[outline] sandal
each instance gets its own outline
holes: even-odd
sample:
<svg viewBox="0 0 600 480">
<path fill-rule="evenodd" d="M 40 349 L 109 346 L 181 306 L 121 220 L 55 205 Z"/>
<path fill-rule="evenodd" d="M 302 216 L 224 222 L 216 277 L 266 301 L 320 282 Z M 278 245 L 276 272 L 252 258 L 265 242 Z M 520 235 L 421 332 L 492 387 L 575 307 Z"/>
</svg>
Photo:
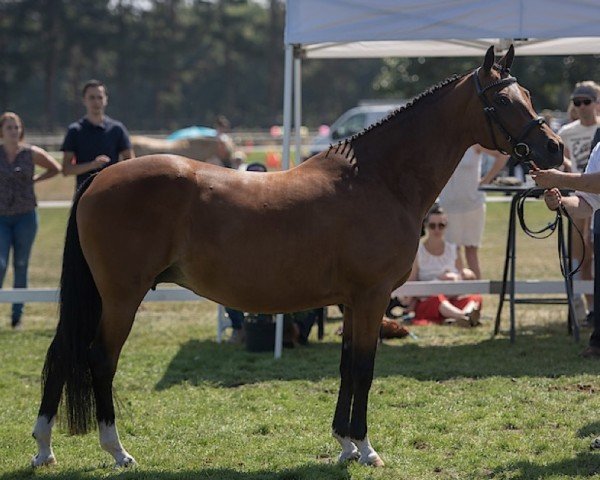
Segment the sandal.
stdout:
<svg viewBox="0 0 600 480">
<path fill-rule="evenodd" d="M 481 311 L 478 307 L 467 314 L 469 325 L 471 327 L 475 327 L 481 325 L 480 319 L 481 315 Z"/>
</svg>

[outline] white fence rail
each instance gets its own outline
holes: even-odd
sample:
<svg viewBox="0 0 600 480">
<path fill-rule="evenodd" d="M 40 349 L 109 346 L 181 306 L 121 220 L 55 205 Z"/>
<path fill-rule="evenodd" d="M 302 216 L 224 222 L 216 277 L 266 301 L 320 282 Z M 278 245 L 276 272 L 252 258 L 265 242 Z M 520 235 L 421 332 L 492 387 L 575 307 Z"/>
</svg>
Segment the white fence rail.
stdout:
<svg viewBox="0 0 600 480">
<path fill-rule="evenodd" d="M 392 293 L 393 297 L 404 296 L 418 296 L 440 294 L 458 295 L 468 293 L 491 294 L 501 294 L 502 281 L 486 280 L 476 280 L 474 281 L 460 281 L 454 282 L 442 281 L 420 282 L 407 282 Z M 562 294 L 566 295 L 564 280 L 524 280 L 515 282 L 515 294 Z M 575 280 L 573 283 L 574 293 L 579 294 L 593 294 L 593 281 L 590 280 L 584 281 Z M 506 287 L 506 294 L 511 282 L 507 282 Z"/>
<path fill-rule="evenodd" d="M 420 282 L 408 282 L 394 292 L 392 296 L 423 296 L 437 294 L 459 295 L 469 293 L 492 294 L 500 294 L 502 281 L 478 280 L 476 281 L 466 281 L 448 282 L 442 281 Z M 49 288 L 30 288 L 26 289 L 0 289 L 0 303 L 13 303 L 17 302 L 32 303 L 50 303 L 58 301 L 58 290 Z M 563 280 L 524 280 L 515 282 L 515 293 L 520 294 L 566 294 Z M 175 301 L 194 301 L 205 300 L 204 298 L 184 288 L 161 288 L 154 291 L 149 291 L 143 301 L 152 302 Z M 576 281 L 574 283 L 574 293 L 579 294 L 593 294 L 593 281 Z"/>
<path fill-rule="evenodd" d="M 470 281 L 446 282 L 442 281 L 420 282 L 408 282 L 392 293 L 392 296 L 424 296 L 438 294 L 456 295 L 469 293 L 490 294 L 500 294 L 503 282 L 497 281 L 481 280 L 483 281 Z M 14 289 L 0 290 L 0 303 L 56 303 L 59 298 L 59 290 L 50 288 L 31 288 L 27 289 Z M 557 280 L 549 281 L 528 280 L 515 282 L 515 293 L 520 294 L 562 294 L 566 295 L 564 281 Z M 184 288 L 161 288 L 147 293 L 144 299 L 145 302 L 183 301 L 202 301 L 206 299 Z M 281 357 L 282 349 L 283 315 L 279 314 L 276 318 L 276 335 L 274 353 L 276 359 Z M 225 314 L 225 309 L 219 304 L 217 311 L 217 342 L 221 342 L 223 330 L 231 325 Z M 593 293 L 593 281 L 574 281 L 574 293 Z"/>
</svg>

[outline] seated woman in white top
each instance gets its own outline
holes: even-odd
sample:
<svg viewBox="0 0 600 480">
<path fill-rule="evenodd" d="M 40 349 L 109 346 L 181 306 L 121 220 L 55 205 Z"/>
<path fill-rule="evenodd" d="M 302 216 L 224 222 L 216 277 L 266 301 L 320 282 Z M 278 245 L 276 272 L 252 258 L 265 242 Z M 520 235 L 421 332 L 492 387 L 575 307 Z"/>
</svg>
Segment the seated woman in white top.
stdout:
<svg viewBox="0 0 600 480">
<path fill-rule="evenodd" d="M 447 280 L 452 281 L 477 279 L 472 270 L 462 267 L 462 262 L 457 253 L 456 245 L 445 240 L 445 230 L 449 220 L 441 207 L 434 205 L 428 214 L 425 220 L 427 235 L 424 240 L 420 243 L 410 276 L 408 280 L 413 281 Z M 417 325 L 449 323 L 467 327 L 479 325 L 479 321 L 482 299 L 481 295 L 474 294 L 455 297 L 448 297 L 442 294 L 424 298 L 413 298 L 410 303 L 409 309 L 416 313 L 412 323 Z"/>
</svg>

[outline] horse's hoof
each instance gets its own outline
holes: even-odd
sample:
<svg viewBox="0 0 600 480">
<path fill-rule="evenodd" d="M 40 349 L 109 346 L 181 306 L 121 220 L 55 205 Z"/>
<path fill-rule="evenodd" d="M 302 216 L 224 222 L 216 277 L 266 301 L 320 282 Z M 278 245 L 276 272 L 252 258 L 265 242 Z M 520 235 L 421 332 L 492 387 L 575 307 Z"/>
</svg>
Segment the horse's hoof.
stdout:
<svg viewBox="0 0 600 480">
<path fill-rule="evenodd" d="M 38 468 L 38 467 L 55 465 L 57 462 L 53 454 L 46 457 L 41 456 L 37 454 L 32 458 L 31 462 L 31 466 L 34 468 Z"/>
<path fill-rule="evenodd" d="M 339 456 L 338 458 L 338 462 L 341 463 L 355 461 L 359 459 L 360 455 L 357 448 L 356 450 L 346 452 L 342 451 Z"/>
<path fill-rule="evenodd" d="M 121 468 L 128 468 L 137 465 L 137 463 L 133 457 L 129 455 L 128 455 L 126 456 L 125 456 L 121 459 L 116 461 L 116 467 Z"/>
<path fill-rule="evenodd" d="M 384 467 L 385 465 L 381 458 L 380 458 L 378 454 L 371 454 L 365 458 L 361 457 L 359 460 L 359 464 L 366 465 L 376 467 Z"/>
</svg>

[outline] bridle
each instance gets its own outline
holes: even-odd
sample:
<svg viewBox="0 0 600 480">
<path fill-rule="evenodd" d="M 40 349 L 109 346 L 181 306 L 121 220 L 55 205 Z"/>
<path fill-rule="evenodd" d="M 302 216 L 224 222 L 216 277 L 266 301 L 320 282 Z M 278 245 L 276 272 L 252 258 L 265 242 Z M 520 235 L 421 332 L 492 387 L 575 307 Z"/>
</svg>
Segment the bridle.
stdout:
<svg viewBox="0 0 600 480">
<path fill-rule="evenodd" d="M 521 162 L 528 163 L 532 161 L 531 156 L 531 148 L 524 140 L 533 129 L 546 123 L 542 117 L 538 117 L 530 121 L 524 128 L 521 134 L 515 139 L 502 121 L 494 105 L 488 99 L 485 95 L 485 92 L 494 87 L 504 87 L 517 82 L 516 78 L 510 75 L 506 78 L 502 78 L 484 87 L 481 86 L 478 75 L 481 68 L 480 66 L 473 73 L 476 91 L 484 106 L 483 108 L 494 145 L 497 150 L 506 155 L 510 154 L 515 159 L 517 163 Z M 511 151 L 507 152 L 499 147 L 494 131 L 493 124 L 497 126 L 511 146 Z M 502 69 L 501 72 L 508 72 L 508 69 Z"/>
</svg>

